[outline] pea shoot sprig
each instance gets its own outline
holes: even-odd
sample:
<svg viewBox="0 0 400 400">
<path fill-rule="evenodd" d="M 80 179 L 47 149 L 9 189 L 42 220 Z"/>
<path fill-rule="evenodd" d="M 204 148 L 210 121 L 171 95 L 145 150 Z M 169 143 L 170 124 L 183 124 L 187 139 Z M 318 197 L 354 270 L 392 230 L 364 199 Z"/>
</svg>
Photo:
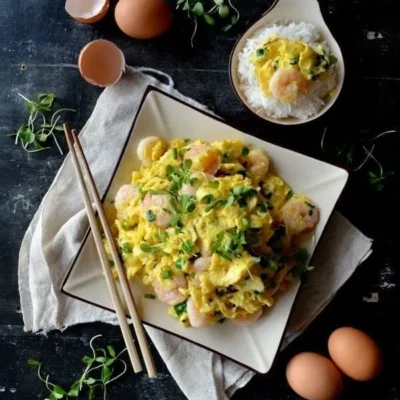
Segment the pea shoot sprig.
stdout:
<svg viewBox="0 0 400 400">
<path fill-rule="evenodd" d="M 202 20 L 207 24 L 211 26 L 220 25 L 223 32 L 229 31 L 238 21 L 240 17 L 239 11 L 232 4 L 231 0 L 215 0 L 211 1 L 203 0 L 178 0 L 176 8 L 187 12 L 189 17 L 193 18 L 194 24 L 194 29 L 191 38 L 191 45 L 193 48 L 193 43 L 198 27 L 198 21 Z M 210 8 L 206 10 L 207 4 Z M 211 8 L 209 5 L 211 3 Z"/>
<path fill-rule="evenodd" d="M 63 154 L 62 149 L 58 142 L 55 132 L 58 131 L 63 131 L 63 125 L 60 123 L 61 113 L 68 111 L 75 112 L 75 110 L 67 108 L 61 108 L 54 112 L 53 111 L 53 107 L 56 95 L 52 93 L 38 93 L 35 100 L 31 100 L 19 93 L 18 94 L 27 104 L 27 108 L 29 115 L 27 122 L 21 125 L 16 133 L 11 134 L 8 136 L 15 136 L 15 142 L 16 146 L 20 142 L 23 149 L 29 153 L 42 151 L 51 148 L 46 146 L 48 138 L 52 137 L 62 156 Z"/>
<path fill-rule="evenodd" d="M 384 189 L 384 185 L 388 180 L 394 176 L 394 171 L 385 171 L 382 165 L 375 155 L 374 153 L 377 145 L 376 141 L 386 136 L 398 132 L 395 130 L 387 130 L 369 139 L 350 141 L 347 140 L 339 146 L 336 146 L 336 151 L 333 155 L 333 157 L 340 157 L 344 158 L 346 163 L 351 167 L 353 172 L 357 172 L 363 169 L 364 167 L 370 160 L 373 161 L 378 169 L 378 173 L 370 171 L 368 173 L 368 181 L 372 188 L 378 192 L 380 192 Z M 324 153 L 328 153 L 326 141 L 327 137 L 327 128 L 325 128 L 321 140 L 321 148 Z M 355 152 L 360 149 L 364 157 L 358 164 L 355 161 Z"/>
<path fill-rule="evenodd" d="M 48 399 L 53 400 L 77 398 L 83 394 L 82 391 L 87 391 L 88 400 L 94 400 L 99 387 L 103 392 L 103 399 L 105 400 L 107 396 L 107 386 L 114 381 L 121 377 L 127 371 L 127 364 L 119 357 L 127 350 L 125 349 L 117 354 L 112 346 L 108 345 L 106 349 L 100 348 L 94 348 L 93 341 L 103 335 L 97 335 L 90 340 L 90 347 L 92 351 L 92 355 L 83 357 L 82 361 L 86 366 L 80 378 L 75 381 L 71 386 L 68 391 L 59 385 L 49 382 L 49 375 L 42 376 L 42 363 L 34 359 L 29 359 L 28 364 L 37 367 L 37 373 L 40 380 L 45 384 L 49 394 Z M 123 367 L 121 371 L 117 376 L 113 377 L 117 363 Z"/>
</svg>

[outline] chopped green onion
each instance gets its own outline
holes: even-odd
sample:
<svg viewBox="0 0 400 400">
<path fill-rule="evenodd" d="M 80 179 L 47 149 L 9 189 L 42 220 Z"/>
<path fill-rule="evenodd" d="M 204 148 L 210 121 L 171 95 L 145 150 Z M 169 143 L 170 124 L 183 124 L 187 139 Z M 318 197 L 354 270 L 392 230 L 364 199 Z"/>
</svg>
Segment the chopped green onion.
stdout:
<svg viewBox="0 0 400 400">
<path fill-rule="evenodd" d="M 156 299 L 156 296 L 154 294 L 150 293 L 145 293 L 144 296 L 144 298 L 149 299 Z"/>
<path fill-rule="evenodd" d="M 332 65 L 336 64 L 338 61 L 337 57 L 332 54 L 330 54 L 329 57 L 329 64 Z"/>
<path fill-rule="evenodd" d="M 116 266 L 115 265 L 115 262 L 112 260 L 107 261 L 109 262 L 109 266 L 112 267 Z"/>
<path fill-rule="evenodd" d="M 174 171 L 174 167 L 170 165 L 167 165 L 166 167 L 166 171 L 167 175 L 171 175 Z"/>
<path fill-rule="evenodd" d="M 172 151 L 172 155 L 174 160 L 176 160 L 178 157 L 178 152 L 177 148 L 173 148 Z"/>
<path fill-rule="evenodd" d="M 262 48 L 256 50 L 256 55 L 257 57 L 261 57 L 264 56 L 264 49 Z"/>
<path fill-rule="evenodd" d="M 250 152 L 248 148 L 247 147 L 243 147 L 241 152 L 241 156 L 246 157 L 249 153 Z M 261 50 L 263 49 L 258 49 Z"/>
<path fill-rule="evenodd" d="M 182 314 L 187 311 L 187 305 L 186 301 L 175 305 L 174 307 L 175 313 L 176 313 L 178 317 Z"/>
</svg>

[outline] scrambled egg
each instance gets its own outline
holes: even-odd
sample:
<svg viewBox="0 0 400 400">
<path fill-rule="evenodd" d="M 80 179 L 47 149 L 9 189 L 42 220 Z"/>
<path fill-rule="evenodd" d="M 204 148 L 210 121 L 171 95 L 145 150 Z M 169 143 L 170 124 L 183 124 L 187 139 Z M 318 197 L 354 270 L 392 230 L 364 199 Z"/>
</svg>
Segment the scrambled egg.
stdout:
<svg viewBox="0 0 400 400">
<path fill-rule="evenodd" d="M 332 55 L 327 54 L 322 46 L 318 45 L 314 48 L 301 41 L 291 40 L 274 35 L 268 39 L 256 49 L 250 60 L 255 65 L 255 74 L 259 83 L 260 87 L 265 95 L 270 96 L 280 97 L 282 101 L 288 102 L 293 101 L 294 97 L 286 94 L 279 95 L 279 92 L 285 92 L 289 85 L 296 85 L 299 91 L 307 92 L 311 81 L 327 79 L 329 73 L 328 71 L 338 60 Z M 281 75 L 275 73 L 284 71 L 286 72 Z M 274 76 L 279 79 L 273 80 Z"/>
<path fill-rule="evenodd" d="M 301 249 L 303 260 L 298 259 L 299 251 L 291 247 L 292 238 L 316 223 L 317 209 L 310 199 L 294 196 L 289 186 L 278 176 L 271 173 L 269 157 L 259 150 L 249 150 L 241 140 L 227 140 L 208 143 L 201 141 L 176 140 L 171 143 L 152 137 L 150 141 L 143 140 L 138 155 L 144 164 L 139 171 L 133 171 L 130 184 L 122 186 L 115 198 L 114 207 L 106 205 L 128 278 L 137 280 L 156 294 L 147 294 L 147 298 L 155 297 L 169 305 L 169 313 L 186 326 L 198 327 L 231 319 L 238 322 L 252 322 L 260 316 L 264 306 L 271 307 L 274 303 L 274 295 L 283 283 L 291 278 L 290 270 L 305 268 L 304 253 L 305 249 Z M 314 207 L 315 213 L 313 220 L 308 213 L 307 203 Z"/>
</svg>

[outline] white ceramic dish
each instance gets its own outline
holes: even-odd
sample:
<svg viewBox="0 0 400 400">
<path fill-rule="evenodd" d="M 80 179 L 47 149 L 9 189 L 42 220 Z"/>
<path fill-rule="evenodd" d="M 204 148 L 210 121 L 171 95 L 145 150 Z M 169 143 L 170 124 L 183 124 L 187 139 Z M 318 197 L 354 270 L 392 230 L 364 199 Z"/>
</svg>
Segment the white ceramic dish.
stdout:
<svg viewBox="0 0 400 400">
<path fill-rule="evenodd" d="M 229 65 L 229 72 L 231 84 L 234 91 L 240 102 L 249 110 L 256 115 L 270 122 L 283 125 L 296 125 L 312 121 L 321 116 L 330 109 L 337 99 L 343 87 L 345 71 L 343 56 L 339 46 L 329 29 L 324 20 L 317 0 L 276 0 L 270 8 L 254 23 L 246 30 L 236 43 L 231 53 Z M 337 57 L 338 61 L 336 67 L 337 81 L 335 94 L 330 98 L 326 100 L 325 104 L 318 113 L 306 119 L 302 120 L 293 117 L 278 119 L 259 114 L 248 104 L 246 97 L 240 88 L 240 83 L 237 71 L 238 60 L 238 56 L 245 46 L 247 39 L 253 36 L 256 31 L 264 27 L 278 23 L 284 25 L 291 22 L 301 22 L 303 21 L 313 24 L 319 31 L 323 40 L 325 40 L 333 54 Z"/>
<path fill-rule="evenodd" d="M 176 138 L 199 138 L 209 141 L 239 138 L 252 146 L 265 149 L 270 156 L 275 169 L 296 191 L 305 193 L 313 199 L 320 209 L 321 216 L 315 235 L 318 242 L 329 218 L 347 180 L 348 174 L 344 170 L 266 142 L 246 134 L 215 117 L 198 110 L 150 86 L 146 92 L 126 143 L 118 165 L 114 172 L 110 171 L 110 184 L 106 194 L 106 200 L 112 200 L 120 185 L 130 182 L 131 171 L 140 167 L 136 155 L 137 144 L 141 139 L 150 135 L 157 135 L 169 140 Z M 171 333 L 218 353 L 260 373 L 268 373 L 278 350 L 301 282 L 295 282 L 286 293 L 280 295 L 274 307 L 268 309 L 255 325 L 248 327 L 234 326 L 229 322 L 210 327 L 199 329 L 181 327 L 177 321 L 167 314 L 167 306 L 157 300 L 145 299 L 143 295 L 145 291 L 140 285 L 134 285 L 133 291 L 138 309 L 144 323 Z M 89 230 L 62 286 L 62 292 L 73 297 L 94 305 L 113 311 L 113 307 L 95 248 L 92 235 Z"/>
</svg>

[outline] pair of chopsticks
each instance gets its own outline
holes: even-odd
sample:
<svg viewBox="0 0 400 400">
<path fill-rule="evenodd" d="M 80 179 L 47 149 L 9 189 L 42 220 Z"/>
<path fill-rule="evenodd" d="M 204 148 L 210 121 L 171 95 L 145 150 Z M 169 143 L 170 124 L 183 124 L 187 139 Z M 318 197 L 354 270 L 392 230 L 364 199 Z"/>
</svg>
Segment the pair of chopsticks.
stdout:
<svg viewBox="0 0 400 400">
<path fill-rule="evenodd" d="M 142 354 L 149 377 L 156 377 L 156 370 L 154 364 L 148 345 L 143 326 L 138 316 L 130 286 L 120 259 L 96 186 L 78 137 L 75 131 L 70 132 L 67 124 L 64 124 L 64 130 L 81 191 L 94 239 L 108 287 L 117 315 L 119 323 L 132 366 L 135 373 L 142 371 L 142 367 L 134 342 L 116 283 L 112 275 L 109 265 L 108 257 L 105 250 L 100 230 L 92 206 L 91 196 L 95 204 L 105 236 L 109 244 L 111 251 L 114 264 L 117 270 L 123 293 Z M 85 184 L 84 173 L 88 182 Z"/>
</svg>

